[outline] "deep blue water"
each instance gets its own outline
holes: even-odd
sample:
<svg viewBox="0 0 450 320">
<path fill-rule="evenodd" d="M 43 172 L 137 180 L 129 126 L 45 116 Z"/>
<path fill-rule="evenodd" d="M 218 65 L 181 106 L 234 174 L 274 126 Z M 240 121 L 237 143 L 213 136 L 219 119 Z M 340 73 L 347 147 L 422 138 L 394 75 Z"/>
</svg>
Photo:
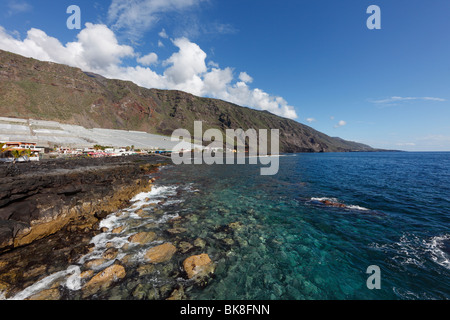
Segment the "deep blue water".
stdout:
<svg viewBox="0 0 450 320">
<path fill-rule="evenodd" d="M 183 201 L 179 206 L 169 207 L 165 210 L 177 210 L 180 215 L 191 217 L 187 226 L 192 240 L 198 237 L 208 240 L 205 250 L 217 264 L 215 279 L 205 288 L 194 288 L 188 294 L 193 299 L 449 299 L 450 293 L 450 153 L 331 153 L 327 154 L 294 154 L 280 157 L 280 172 L 275 176 L 259 176 L 259 166 L 245 165 L 189 165 L 166 167 L 160 174 L 159 186 L 175 186 L 183 190 L 188 187 L 196 192 L 180 193 L 176 196 Z M 379 266 L 381 271 L 381 290 L 368 290 L 366 283 L 369 274 L 365 272 L 370 265 Z M 234 231 L 232 246 L 223 245 L 224 238 L 229 236 L 222 231 L 223 227 L 236 222 L 242 226 Z M 330 207 L 319 203 L 320 198 L 345 204 L 346 208 Z"/>
</svg>

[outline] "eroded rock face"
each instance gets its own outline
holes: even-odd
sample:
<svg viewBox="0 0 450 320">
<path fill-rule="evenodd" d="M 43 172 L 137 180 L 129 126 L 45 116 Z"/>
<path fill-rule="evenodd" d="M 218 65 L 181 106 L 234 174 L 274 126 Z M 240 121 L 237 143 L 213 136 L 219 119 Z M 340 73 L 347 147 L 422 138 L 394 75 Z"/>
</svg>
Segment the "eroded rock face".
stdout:
<svg viewBox="0 0 450 320">
<path fill-rule="evenodd" d="M 79 229 L 90 228 L 97 222 L 113 212 L 125 206 L 132 197 L 141 192 L 150 190 L 152 181 L 146 176 L 157 164 L 157 158 L 151 157 L 139 158 L 127 157 L 123 159 L 84 159 L 61 162 L 45 162 L 38 164 L 20 164 L 19 168 L 21 173 L 16 176 L 0 176 L 0 253 L 28 244 L 53 234 L 70 225 L 74 225 Z"/>
</svg>

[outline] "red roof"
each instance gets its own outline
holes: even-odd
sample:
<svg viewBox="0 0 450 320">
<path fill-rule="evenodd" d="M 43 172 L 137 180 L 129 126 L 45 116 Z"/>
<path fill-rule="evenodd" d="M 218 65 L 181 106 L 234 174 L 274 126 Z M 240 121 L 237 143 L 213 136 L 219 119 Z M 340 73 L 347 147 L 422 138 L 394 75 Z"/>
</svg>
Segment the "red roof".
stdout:
<svg viewBox="0 0 450 320">
<path fill-rule="evenodd" d="M 37 143 L 23 142 L 4 142 L 5 145 L 23 145 L 21 144 L 28 145 L 37 145 Z"/>
</svg>

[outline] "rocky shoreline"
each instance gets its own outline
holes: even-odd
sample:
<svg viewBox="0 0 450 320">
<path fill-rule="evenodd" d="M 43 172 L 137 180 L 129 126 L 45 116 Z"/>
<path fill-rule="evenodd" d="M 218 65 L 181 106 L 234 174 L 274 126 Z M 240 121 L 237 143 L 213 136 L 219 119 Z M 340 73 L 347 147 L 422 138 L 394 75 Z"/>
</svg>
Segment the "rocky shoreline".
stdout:
<svg viewBox="0 0 450 320">
<path fill-rule="evenodd" d="M 157 171 L 158 167 L 168 162 L 167 158 L 156 156 L 137 156 L 116 158 L 51 160 L 38 163 L 20 164 L 13 170 L 7 165 L 0 165 L 0 292 L 6 299 L 47 275 L 63 270 L 92 249 L 91 238 L 101 232 L 99 225 L 101 220 L 110 214 L 129 205 L 129 200 L 137 194 L 151 190 L 152 180 L 148 177 Z"/>
</svg>

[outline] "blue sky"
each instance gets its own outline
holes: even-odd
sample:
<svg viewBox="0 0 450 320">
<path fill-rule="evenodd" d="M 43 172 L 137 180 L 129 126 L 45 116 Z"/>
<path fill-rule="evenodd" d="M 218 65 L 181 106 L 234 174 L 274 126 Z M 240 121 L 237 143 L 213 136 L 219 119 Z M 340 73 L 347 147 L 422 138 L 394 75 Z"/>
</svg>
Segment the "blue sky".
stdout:
<svg viewBox="0 0 450 320">
<path fill-rule="evenodd" d="M 95 1 L 5 0 L 0 3 L 0 48 L 39 59 L 69 64 L 110 77 L 132 80 L 142 86 L 184 90 L 198 95 L 218 98 L 258 109 L 264 109 L 308 125 L 329 135 L 366 143 L 374 147 L 415 151 L 450 151 L 450 1 L 444 0 L 340 0 L 283 0 L 279 1 L 257 0 L 101 0 Z M 69 5 L 78 5 L 81 10 L 82 30 L 69 30 L 65 24 L 70 15 L 65 12 Z M 371 4 L 381 8 L 381 30 L 369 30 L 365 24 L 369 16 L 366 11 Z"/>
</svg>

